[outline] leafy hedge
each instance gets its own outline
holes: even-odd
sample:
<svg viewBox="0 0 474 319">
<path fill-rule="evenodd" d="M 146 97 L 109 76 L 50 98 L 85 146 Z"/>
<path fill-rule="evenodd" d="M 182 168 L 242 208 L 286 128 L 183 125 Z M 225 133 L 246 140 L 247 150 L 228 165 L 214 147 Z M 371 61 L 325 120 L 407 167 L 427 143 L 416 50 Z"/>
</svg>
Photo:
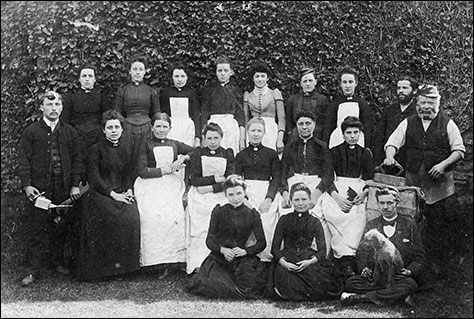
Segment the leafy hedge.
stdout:
<svg viewBox="0 0 474 319">
<path fill-rule="evenodd" d="M 170 62 L 178 59 L 186 63 L 193 72 L 191 83 L 197 90 L 215 76 L 212 62 L 217 55 L 225 54 L 235 60 L 236 78 L 245 90 L 252 87 L 248 74 L 250 64 L 257 59 L 266 61 L 275 72 L 271 85 L 282 90 L 286 98 L 298 90 L 297 69 L 303 64 L 313 64 L 319 71 L 319 91 L 332 98 L 338 91 L 335 75 L 340 67 L 347 64 L 356 67 L 360 72 L 359 94 L 369 102 L 376 121 L 382 109 L 395 99 L 396 77 L 400 72 L 408 72 L 423 81 L 439 85 L 442 97 L 442 104 L 463 132 L 469 151 L 468 159 L 472 169 L 472 75 L 472 23 L 473 5 L 471 1 L 340 1 L 336 2 L 324 1 L 178 1 L 2 1 L 1 8 L 1 80 L 2 86 L 1 105 L 2 121 L 1 154 L 2 191 L 18 191 L 18 181 L 14 173 L 17 162 L 17 148 L 21 131 L 40 115 L 38 96 L 47 89 L 55 89 L 62 93 L 68 93 L 78 88 L 77 74 L 79 66 L 85 61 L 95 63 L 99 70 L 98 81 L 113 102 L 113 94 L 120 84 L 127 80 L 127 60 L 133 53 L 142 52 L 150 58 L 150 68 L 145 81 L 158 88 L 169 86 L 170 80 L 167 69 Z"/>
</svg>

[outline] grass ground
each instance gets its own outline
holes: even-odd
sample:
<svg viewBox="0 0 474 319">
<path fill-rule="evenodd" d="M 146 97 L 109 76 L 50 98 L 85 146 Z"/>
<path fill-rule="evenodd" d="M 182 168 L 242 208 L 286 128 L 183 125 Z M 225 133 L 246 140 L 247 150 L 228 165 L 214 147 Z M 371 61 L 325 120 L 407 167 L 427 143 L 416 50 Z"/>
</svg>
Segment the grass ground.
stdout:
<svg viewBox="0 0 474 319">
<path fill-rule="evenodd" d="M 472 204 L 463 214 L 467 214 L 465 220 L 469 230 L 466 236 L 470 249 L 456 253 L 444 265 L 447 270 L 446 276 L 440 278 L 433 289 L 417 293 L 414 297 L 415 307 L 409 307 L 403 304 L 389 307 L 380 307 L 370 304 L 360 304 L 343 307 L 338 300 L 319 302 L 279 302 L 267 300 L 248 301 L 211 300 L 188 294 L 184 289 L 189 278 L 183 271 L 176 271 L 163 279 L 158 279 L 157 273 L 140 271 L 120 278 L 114 278 L 104 281 L 87 283 L 75 281 L 69 277 L 57 275 L 48 270 L 43 271 L 40 279 L 31 287 L 21 287 L 19 283 L 23 275 L 21 262 L 24 251 L 23 247 L 21 199 L 16 197 L 7 199 L 2 195 L 2 258 L 1 281 L 1 317 L 71 317 L 75 318 L 96 317 L 256 317 L 264 318 L 273 317 L 284 317 L 293 318 L 300 317 L 361 318 L 440 318 L 444 317 L 457 318 L 473 318 Z"/>
</svg>

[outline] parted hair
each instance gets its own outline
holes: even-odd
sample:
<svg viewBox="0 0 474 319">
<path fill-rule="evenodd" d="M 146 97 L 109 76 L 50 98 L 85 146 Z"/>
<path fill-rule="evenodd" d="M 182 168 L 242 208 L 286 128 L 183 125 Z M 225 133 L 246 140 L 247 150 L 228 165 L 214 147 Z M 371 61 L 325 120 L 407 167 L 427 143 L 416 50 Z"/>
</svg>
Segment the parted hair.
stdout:
<svg viewBox="0 0 474 319">
<path fill-rule="evenodd" d="M 205 136 L 208 131 L 213 131 L 218 132 L 221 136 L 222 138 L 223 134 L 223 131 L 221 127 L 216 123 L 212 122 L 210 122 L 203 128 L 202 135 Z"/>
<path fill-rule="evenodd" d="M 298 191 L 303 191 L 307 193 L 310 198 L 311 196 L 311 191 L 308 186 L 304 183 L 303 182 L 299 182 L 294 184 L 293 184 L 290 189 L 290 199 L 292 199 L 294 194 Z"/>
<path fill-rule="evenodd" d="M 343 121 L 341 124 L 341 128 L 343 135 L 347 128 L 357 127 L 361 131 L 363 131 L 363 124 L 359 119 L 358 117 L 352 116 L 347 116 Z"/>
</svg>

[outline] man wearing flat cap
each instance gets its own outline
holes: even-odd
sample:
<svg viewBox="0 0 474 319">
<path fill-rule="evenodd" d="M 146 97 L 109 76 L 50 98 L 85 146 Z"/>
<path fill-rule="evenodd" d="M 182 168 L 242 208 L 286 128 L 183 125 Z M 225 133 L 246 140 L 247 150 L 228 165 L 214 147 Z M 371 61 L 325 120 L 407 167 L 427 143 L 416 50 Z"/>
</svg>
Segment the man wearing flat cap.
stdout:
<svg viewBox="0 0 474 319">
<path fill-rule="evenodd" d="M 465 148 L 458 126 L 446 115 L 439 112 L 440 102 L 440 95 L 435 85 L 423 85 L 418 88 L 417 105 L 417 115 L 412 115 L 403 120 L 389 138 L 385 146 L 386 157 L 383 163 L 385 165 L 392 165 L 396 163 L 394 156 L 401 147 L 405 146 L 407 158 L 405 166 L 407 185 L 419 186 L 425 194 L 426 206 L 424 212 L 426 219 L 426 243 L 427 255 L 432 262 L 444 258 L 449 258 L 448 252 L 453 251 L 454 245 L 446 242 L 446 238 L 451 238 L 456 236 L 448 226 L 454 221 L 448 215 L 453 208 L 456 199 L 453 172 L 454 164 L 464 158 Z"/>
</svg>

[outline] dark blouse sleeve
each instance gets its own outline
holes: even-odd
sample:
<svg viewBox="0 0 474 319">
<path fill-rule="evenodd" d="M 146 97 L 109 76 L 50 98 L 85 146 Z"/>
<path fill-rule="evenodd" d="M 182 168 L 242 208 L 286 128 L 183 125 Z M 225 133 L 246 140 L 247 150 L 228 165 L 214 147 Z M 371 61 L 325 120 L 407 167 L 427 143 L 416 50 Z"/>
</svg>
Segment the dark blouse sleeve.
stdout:
<svg viewBox="0 0 474 319">
<path fill-rule="evenodd" d="M 67 94 L 63 99 L 63 109 L 60 116 L 61 119 L 68 124 L 71 124 L 72 112 L 72 94 Z"/>
<path fill-rule="evenodd" d="M 88 159 L 88 179 L 94 189 L 103 195 L 110 197 L 110 192 L 114 189 L 108 185 L 101 176 L 100 169 L 101 152 L 99 146 L 102 144 L 96 144 L 91 147 L 89 152 Z"/>
<path fill-rule="evenodd" d="M 183 155 L 189 155 L 194 151 L 194 147 L 191 146 L 182 142 L 178 141 L 177 142 L 177 153 Z"/>
<path fill-rule="evenodd" d="M 360 107 L 360 119 L 364 126 L 364 132 L 365 142 L 364 147 L 371 149 L 372 147 L 372 138 L 373 124 L 373 120 L 371 111 L 370 107 L 366 101 L 364 100 L 359 101 Z"/>
<path fill-rule="evenodd" d="M 139 148 L 138 157 L 138 175 L 142 178 L 158 178 L 163 176 L 161 169 L 162 168 L 150 167 L 150 163 L 148 161 L 148 153 L 152 151 L 149 146 L 148 140 L 144 140 L 141 144 Z"/>
<path fill-rule="evenodd" d="M 317 246 L 317 251 L 316 256 L 318 259 L 318 261 L 323 261 L 326 257 L 326 244 L 324 230 L 321 223 L 319 219 L 315 217 L 311 217 L 313 218 L 313 223 L 314 238 L 316 242 Z"/>
<path fill-rule="evenodd" d="M 161 111 L 160 103 L 159 98 L 159 93 L 155 88 L 151 87 L 151 104 L 150 113 L 149 115 L 151 119 L 156 113 Z"/>
<path fill-rule="evenodd" d="M 322 134 L 322 140 L 327 143 L 329 143 L 329 139 L 337 124 L 337 112 L 339 104 L 337 100 L 336 100 L 327 105 L 326 117 Z"/>
<path fill-rule="evenodd" d="M 253 245 L 246 248 L 247 254 L 250 255 L 254 255 L 264 250 L 266 246 L 266 241 L 264 232 L 261 220 L 260 215 L 256 210 L 257 209 L 252 209 L 251 212 L 253 216 L 252 221 L 252 229 L 256 239 L 256 243 Z"/>
<path fill-rule="evenodd" d="M 362 178 L 364 180 L 369 180 L 373 179 L 374 175 L 374 162 L 373 158 L 372 153 L 369 148 L 365 148 L 364 151 L 363 157 Z"/>
<path fill-rule="evenodd" d="M 281 164 L 278 156 L 276 152 L 272 152 L 271 159 L 271 179 L 266 196 L 266 198 L 269 198 L 273 201 L 279 189 L 281 180 Z"/>
<path fill-rule="evenodd" d="M 290 154 L 292 150 L 290 142 L 285 146 L 284 150 L 281 163 L 281 173 L 280 192 L 282 193 L 285 191 L 289 191 L 288 180 L 290 172 Z"/>
<path fill-rule="evenodd" d="M 285 106 L 286 112 L 285 116 L 286 122 L 286 134 L 289 135 L 295 126 L 295 123 L 293 117 L 293 112 L 295 97 L 295 95 L 291 95 L 293 96 L 290 96 Z"/>
<path fill-rule="evenodd" d="M 214 208 L 211 213 L 211 217 L 209 225 L 208 233 L 206 239 L 206 244 L 209 249 L 214 252 L 220 253 L 220 250 L 221 246 L 218 241 L 217 237 L 219 230 L 219 219 L 220 211 L 225 208 L 222 207 L 222 209 L 218 203 Z"/>
<path fill-rule="evenodd" d="M 288 218 L 288 215 L 284 215 L 279 218 L 279 219 L 276 226 L 272 242 L 271 253 L 273 256 L 275 261 L 278 262 L 283 256 L 283 255 L 280 249 L 284 236 L 284 231 L 286 227 Z"/>
<path fill-rule="evenodd" d="M 225 175 L 223 176 L 227 177 L 230 175 L 235 173 L 235 161 L 233 151 L 233 149 L 229 148 L 227 149 L 226 150 L 226 159 L 227 161 Z M 215 193 L 222 192 L 224 189 L 223 184 L 225 183 L 214 183 L 212 186 L 214 194 Z"/>
<path fill-rule="evenodd" d="M 334 188 L 334 167 L 332 158 L 331 153 L 329 149 L 326 145 L 321 145 L 323 156 L 323 162 L 321 178 L 321 182 L 318 184 L 317 189 L 324 193 L 326 190 L 329 194 Z"/>
<path fill-rule="evenodd" d="M 189 167 L 190 181 L 191 185 L 196 187 L 203 186 L 212 185 L 216 183 L 214 176 L 202 176 L 201 152 L 202 149 L 198 146 L 190 155 Z"/>
<path fill-rule="evenodd" d="M 195 138 L 197 138 L 201 139 L 201 117 L 200 119 L 201 114 L 199 98 L 198 97 L 196 91 L 192 90 L 190 90 L 190 106 L 189 104 L 190 110 L 190 115 L 195 125 Z"/>
<path fill-rule="evenodd" d="M 101 112 L 103 113 L 111 109 L 111 104 L 107 95 L 106 92 L 105 92 L 101 90 L 100 95 L 101 99 L 100 104 Z"/>
<path fill-rule="evenodd" d="M 114 106 L 116 111 L 120 113 L 121 115 L 125 116 L 124 111 L 124 105 L 123 105 L 125 90 L 125 86 L 121 85 L 117 90 L 115 94 L 115 104 Z"/>
</svg>

